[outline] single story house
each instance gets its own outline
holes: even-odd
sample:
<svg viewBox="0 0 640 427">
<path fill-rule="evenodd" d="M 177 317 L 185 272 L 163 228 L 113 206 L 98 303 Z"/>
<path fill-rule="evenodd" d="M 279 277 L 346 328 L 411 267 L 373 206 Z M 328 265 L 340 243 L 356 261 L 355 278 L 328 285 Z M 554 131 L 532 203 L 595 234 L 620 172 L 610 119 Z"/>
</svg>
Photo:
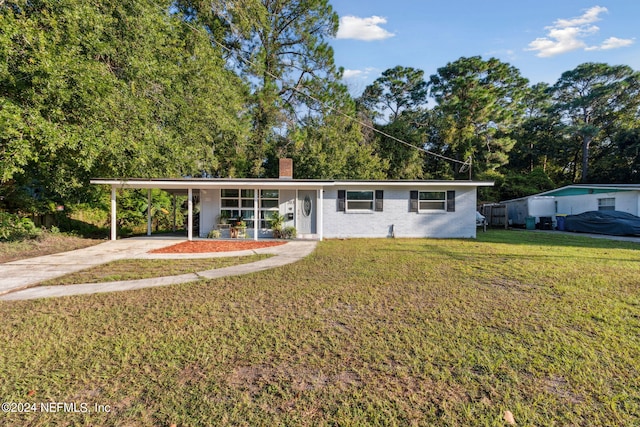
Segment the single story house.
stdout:
<svg viewBox="0 0 640 427">
<path fill-rule="evenodd" d="M 523 224 L 524 216 L 535 216 L 538 223 L 541 217 L 550 217 L 554 218 L 558 215 L 574 215 L 589 211 L 614 210 L 640 216 L 640 184 L 574 184 L 518 199 L 500 202 L 508 206 L 509 220 L 514 224 Z"/>
<path fill-rule="evenodd" d="M 589 211 L 608 210 L 613 210 L 626 212 L 640 217 L 640 184 L 576 184 L 566 186 L 561 188 L 541 193 L 537 196 L 546 196 L 555 198 L 555 213 L 561 214 L 574 215 Z"/>
<path fill-rule="evenodd" d="M 150 189 L 155 188 L 187 196 L 187 236 L 190 241 L 196 228 L 198 237 L 206 237 L 210 231 L 219 227 L 219 217 L 241 218 L 247 226 L 247 237 L 255 240 L 272 237 L 269 219 L 276 211 L 285 217 L 284 227 L 295 226 L 299 238 L 317 239 L 330 238 L 424 237 L 445 238 L 476 238 L 476 212 L 477 190 L 478 186 L 492 186 L 493 182 L 429 180 L 301 180 L 284 177 L 279 179 L 234 179 L 212 178 L 150 179 L 92 179 L 91 184 L 111 186 L 111 239 L 116 240 L 116 206 L 117 188 Z M 150 213 L 148 214 L 148 235 L 151 231 Z"/>
</svg>

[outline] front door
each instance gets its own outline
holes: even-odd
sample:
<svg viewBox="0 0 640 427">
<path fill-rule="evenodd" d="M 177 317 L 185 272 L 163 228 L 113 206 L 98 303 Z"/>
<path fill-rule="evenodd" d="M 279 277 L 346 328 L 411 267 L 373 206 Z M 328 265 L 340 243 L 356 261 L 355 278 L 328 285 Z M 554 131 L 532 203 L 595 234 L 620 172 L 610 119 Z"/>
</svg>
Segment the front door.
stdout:
<svg viewBox="0 0 640 427">
<path fill-rule="evenodd" d="M 316 234 L 316 190 L 298 190 L 297 207 L 297 222 L 296 227 L 299 234 Z"/>
</svg>

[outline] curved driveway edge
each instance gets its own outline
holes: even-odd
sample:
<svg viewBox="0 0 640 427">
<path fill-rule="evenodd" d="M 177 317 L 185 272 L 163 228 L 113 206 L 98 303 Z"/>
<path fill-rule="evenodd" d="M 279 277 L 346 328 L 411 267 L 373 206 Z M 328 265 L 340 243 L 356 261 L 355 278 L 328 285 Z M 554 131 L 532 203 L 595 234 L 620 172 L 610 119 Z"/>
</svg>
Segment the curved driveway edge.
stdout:
<svg viewBox="0 0 640 427">
<path fill-rule="evenodd" d="M 89 284 L 50 286 L 39 286 L 16 291 L 0 296 L 0 300 L 6 301 L 31 299 L 123 291 L 177 284 L 197 281 L 203 279 L 213 279 L 222 277 L 233 276 L 257 272 L 297 262 L 312 253 L 318 243 L 314 241 L 293 241 L 283 245 L 248 251 L 223 253 L 227 256 L 233 256 L 242 254 L 261 253 L 267 253 L 274 254 L 274 256 L 260 261 L 190 274 L 136 280 Z M 147 251 L 131 254 L 130 258 L 147 258 Z M 190 257 L 185 253 L 180 258 Z M 128 256 L 120 256 L 119 259 L 128 258 Z M 86 264 L 81 267 L 86 269 Z"/>
</svg>

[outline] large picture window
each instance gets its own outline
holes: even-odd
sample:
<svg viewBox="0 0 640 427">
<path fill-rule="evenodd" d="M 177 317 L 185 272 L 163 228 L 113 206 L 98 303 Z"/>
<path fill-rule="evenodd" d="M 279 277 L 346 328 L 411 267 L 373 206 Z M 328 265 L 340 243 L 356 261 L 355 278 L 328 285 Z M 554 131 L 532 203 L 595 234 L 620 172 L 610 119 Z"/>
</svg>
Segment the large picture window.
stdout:
<svg viewBox="0 0 640 427">
<path fill-rule="evenodd" d="M 243 220 L 249 228 L 253 228 L 254 212 L 254 189 L 245 189 L 241 190 L 237 189 L 221 189 L 221 214 L 233 220 Z"/>
<path fill-rule="evenodd" d="M 366 191 L 346 191 L 346 211 L 374 211 L 374 191 L 364 190 Z"/>
<path fill-rule="evenodd" d="M 254 204 L 255 190 L 251 189 L 221 189 L 221 214 L 233 220 L 242 220 L 246 223 L 248 228 L 254 228 Z M 258 203 L 259 221 L 258 226 L 265 229 L 270 228 L 269 220 L 272 214 L 279 211 L 279 190 L 260 190 L 258 194 Z"/>
</svg>

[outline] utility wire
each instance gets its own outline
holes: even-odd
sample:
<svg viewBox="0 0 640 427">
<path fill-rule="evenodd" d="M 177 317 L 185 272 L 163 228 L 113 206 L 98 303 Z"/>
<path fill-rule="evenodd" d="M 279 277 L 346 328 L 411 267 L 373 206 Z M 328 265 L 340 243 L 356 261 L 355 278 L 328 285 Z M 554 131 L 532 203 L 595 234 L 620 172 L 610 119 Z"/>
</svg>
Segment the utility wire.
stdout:
<svg viewBox="0 0 640 427">
<path fill-rule="evenodd" d="M 461 172 L 467 171 L 471 166 L 472 158 L 470 155 L 467 160 L 463 161 L 436 153 L 421 147 L 416 146 L 403 140 L 378 129 L 373 126 L 346 113 L 322 101 L 316 97 L 307 93 L 296 87 L 291 87 L 292 90 L 312 100 L 330 110 L 365 128 L 397 142 L 418 150 L 435 157 L 462 165 L 460 169 Z M 238 58 L 247 65 L 257 67 L 257 64 L 241 55 L 235 55 L 232 49 L 216 40 L 213 35 L 207 32 L 207 35 L 211 42 L 228 52 L 233 57 Z M 195 31 L 200 32 L 204 30 L 191 24 L 190 22 L 183 20 L 186 25 Z M 275 80 L 282 80 L 269 71 L 265 71 L 267 75 Z M 167 11 L 156 3 L 155 4 L 161 11 Z M 233 23 L 229 22 L 230 27 L 233 27 Z"/>
</svg>

